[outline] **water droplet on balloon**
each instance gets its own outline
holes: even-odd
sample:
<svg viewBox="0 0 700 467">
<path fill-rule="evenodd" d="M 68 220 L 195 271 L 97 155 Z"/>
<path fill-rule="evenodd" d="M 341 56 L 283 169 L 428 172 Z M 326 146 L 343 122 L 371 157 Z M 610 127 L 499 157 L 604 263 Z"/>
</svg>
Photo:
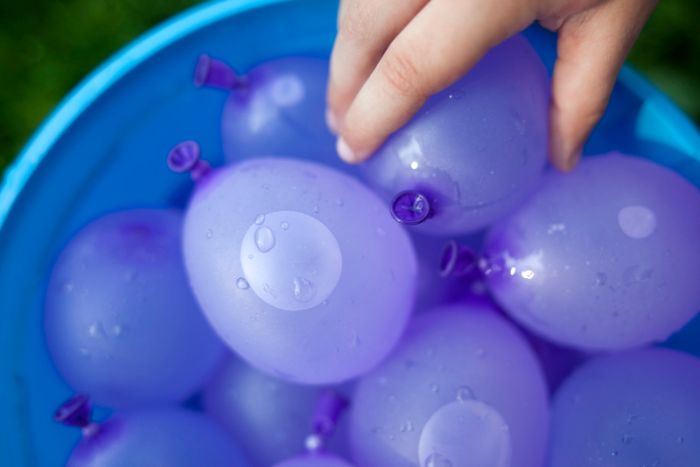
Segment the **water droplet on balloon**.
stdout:
<svg viewBox="0 0 700 467">
<path fill-rule="evenodd" d="M 286 231 L 287 230 L 289 229 L 289 224 L 286 222 L 282 222 L 280 225 L 281 229 Z"/>
<path fill-rule="evenodd" d="M 596 285 L 598 286 L 602 286 L 606 285 L 607 281 L 607 276 L 605 273 L 599 272 L 596 275 Z"/>
<path fill-rule="evenodd" d="M 457 390 L 457 400 L 461 402 L 463 402 L 475 399 L 475 395 L 472 389 L 468 386 L 460 386 Z"/>
<path fill-rule="evenodd" d="M 89 335 L 92 337 L 99 337 L 103 338 L 106 337 L 106 332 L 105 334 L 104 328 L 101 322 L 97 322 L 93 323 L 89 326 L 88 331 Z"/>
<path fill-rule="evenodd" d="M 620 453 L 617 450 L 613 449 L 611 452 L 611 456 L 615 457 Z"/>
<path fill-rule="evenodd" d="M 622 438 L 622 442 L 624 445 L 628 445 L 631 444 L 633 437 L 631 434 L 625 433 L 627 434 L 623 434 Z"/>
<path fill-rule="evenodd" d="M 451 100 L 458 100 L 464 97 L 466 93 L 462 90 L 455 90 L 448 94 L 448 98 Z"/>
<path fill-rule="evenodd" d="M 657 223 L 655 214 L 652 210 L 644 206 L 628 206 L 621 209 L 618 214 L 618 224 L 624 234 L 633 239 L 643 239 L 653 234 L 656 228 Z"/>
<path fill-rule="evenodd" d="M 112 334 L 116 337 L 118 337 L 122 335 L 124 330 L 122 325 L 116 324 L 112 327 Z"/>
<path fill-rule="evenodd" d="M 359 347 L 361 341 L 360 337 L 356 334 L 353 334 L 353 336 L 351 342 L 351 346 L 354 347 Z"/>
<path fill-rule="evenodd" d="M 452 462 L 447 458 L 437 453 L 432 453 L 425 459 L 423 463 L 423 467 L 453 467 Z"/>
<path fill-rule="evenodd" d="M 239 289 L 243 289 L 244 290 L 249 288 L 249 284 L 245 278 L 241 277 L 239 277 L 236 281 L 236 285 Z"/>
<path fill-rule="evenodd" d="M 257 225 L 261 225 L 264 223 L 265 219 L 265 215 L 263 214 L 256 216 L 255 223 Z"/>
<path fill-rule="evenodd" d="M 344 205 L 344 201 L 340 198 L 338 198 L 337 200 L 336 198 L 335 204 L 340 207 L 342 207 Z"/>
<path fill-rule="evenodd" d="M 255 236 L 255 242 L 258 250 L 264 253 L 268 252 L 274 247 L 275 243 L 275 239 L 274 234 L 270 228 L 266 227 L 261 227 L 256 230 Z"/>
<path fill-rule="evenodd" d="M 439 391 L 439 386 L 436 384 L 434 383 L 430 385 L 430 389 L 432 393 L 438 393 Z"/>
<path fill-rule="evenodd" d="M 318 214 L 320 210 L 318 205 L 315 205 L 312 210 L 312 211 L 314 214 Z"/>
<path fill-rule="evenodd" d="M 303 302 L 307 302 L 313 299 L 315 293 L 315 289 L 313 283 L 307 279 L 299 277 L 295 277 L 293 281 L 293 290 L 294 298 L 298 301 Z"/>
<path fill-rule="evenodd" d="M 383 237 L 384 235 L 385 237 L 386 233 L 384 229 L 380 227 L 378 227 L 376 231 L 378 235 Z"/>
<path fill-rule="evenodd" d="M 315 451 L 319 450 L 322 446 L 322 439 L 319 435 L 315 434 L 310 434 L 305 440 L 305 448 L 309 451 Z"/>
<path fill-rule="evenodd" d="M 685 440 L 683 436 L 679 436 L 677 439 L 677 441 L 679 444 L 683 444 Z"/>
<path fill-rule="evenodd" d="M 207 239 L 211 239 L 213 236 L 213 230 L 211 229 L 207 229 L 206 233 L 206 237 Z"/>
<path fill-rule="evenodd" d="M 74 289 L 74 284 L 70 282 L 66 283 L 65 283 L 63 287 L 64 292 L 70 294 Z"/>
</svg>

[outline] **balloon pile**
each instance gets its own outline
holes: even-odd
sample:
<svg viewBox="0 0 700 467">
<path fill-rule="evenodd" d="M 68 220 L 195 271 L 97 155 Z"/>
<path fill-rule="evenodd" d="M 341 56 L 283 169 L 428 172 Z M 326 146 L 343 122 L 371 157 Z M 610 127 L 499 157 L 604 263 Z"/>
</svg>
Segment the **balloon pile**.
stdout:
<svg viewBox="0 0 700 467">
<path fill-rule="evenodd" d="M 190 174 L 194 184 L 187 209 L 134 209 L 106 214 L 84 227 L 64 246 L 51 273 L 46 294 L 44 323 L 47 347 L 59 373 L 77 395 L 59 407 L 54 420 L 80 429 L 82 436 L 69 458 L 69 466 L 490 467 L 694 466 L 700 460 L 700 360 L 691 354 L 658 347 L 693 319 L 700 307 L 700 191 L 675 172 L 637 156 L 614 153 L 585 158 L 571 175 L 547 170 L 549 84 L 545 68 L 525 38 L 516 36 L 495 47 L 465 77 L 434 97 L 357 172 L 334 156 L 334 139 L 324 123 L 327 60 L 304 57 L 278 58 L 240 75 L 220 60 L 202 55 L 195 68 L 195 85 L 229 92 L 220 121 L 226 165 L 212 168 L 195 140 L 177 143 L 166 157 L 173 172 Z M 115 411 L 104 420 L 93 420 L 90 402 Z"/>
</svg>

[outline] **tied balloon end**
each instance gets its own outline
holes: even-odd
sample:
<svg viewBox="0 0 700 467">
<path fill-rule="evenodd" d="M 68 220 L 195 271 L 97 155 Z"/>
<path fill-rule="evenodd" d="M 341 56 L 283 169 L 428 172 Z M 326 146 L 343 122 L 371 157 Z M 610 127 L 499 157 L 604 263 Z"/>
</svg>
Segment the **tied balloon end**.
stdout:
<svg viewBox="0 0 700 467">
<path fill-rule="evenodd" d="M 201 160 L 201 150 L 199 145 L 196 141 L 188 140 L 177 144 L 169 153 L 167 159 L 168 166 L 173 172 L 180 173 L 189 172 L 192 178 L 195 182 L 199 181 L 211 171 L 211 167 L 208 162 Z"/>
<path fill-rule="evenodd" d="M 324 390 L 319 396 L 314 410 L 312 422 L 312 433 L 307 437 L 305 442 L 307 451 L 312 452 L 316 452 L 322 450 L 327 441 L 336 429 L 339 420 L 342 415 L 349 406 L 349 402 L 345 397 L 333 390 Z"/>
<path fill-rule="evenodd" d="M 222 61 L 212 58 L 205 54 L 201 54 L 195 67 L 194 77 L 193 82 L 196 87 L 208 87 L 222 89 L 229 91 L 240 89 L 245 86 L 246 81 L 237 74 L 229 65 Z"/>
<path fill-rule="evenodd" d="M 53 420 L 66 426 L 78 427 L 82 430 L 83 436 L 87 437 L 92 436 L 98 431 L 98 424 L 92 421 L 92 406 L 88 395 L 82 394 L 78 394 L 60 405 L 53 415 Z"/>
<path fill-rule="evenodd" d="M 442 278 L 449 278 L 478 277 L 481 273 L 481 269 L 483 261 L 472 248 L 452 240 L 444 248 L 440 260 L 439 271 Z"/>
<path fill-rule="evenodd" d="M 401 224 L 412 225 L 416 225 L 422 223 L 432 215 L 432 209 L 431 204 L 427 196 L 420 192 L 412 190 L 408 190 L 400 193 L 395 197 L 391 205 L 391 213 L 394 219 Z"/>
</svg>

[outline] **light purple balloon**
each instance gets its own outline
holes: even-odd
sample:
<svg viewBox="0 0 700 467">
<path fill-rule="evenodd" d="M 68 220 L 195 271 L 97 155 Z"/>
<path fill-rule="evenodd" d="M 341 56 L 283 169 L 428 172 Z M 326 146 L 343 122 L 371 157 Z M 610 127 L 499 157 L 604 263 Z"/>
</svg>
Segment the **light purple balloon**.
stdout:
<svg viewBox="0 0 700 467">
<path fill-rule="evenodd" d="M 392 208 L 397 219 L 408 224 L 424 223 L 417 227 L 420 231 L 440 236 L 458 235 L 482 229 L 520 204 L 535 186 L 546 163 L 548 126 L 549 87 L 546 69 L 534 50 L 522 36 L 515 36 L 494 48 L 465 76 L 444 91 L 430 98 L 414 118 L 391 137 L 364 166 L 366 176 L 373 185 L 390 197 L 409 191 L 405 195 L 395 199 Z"/>
<path fill-rule="evenodd" d="M 307 437 L 311 431 L 314 409 L 322 391 L 320 387 L 299 385 L 283 381 L 261 372 L 246 364 L 239 359 L 231 357 L 206 387 L 203 396 L 203 403 L 205 411 L 224 425 L 245 451 L 247 457 L 256 465 L 270 465 L 296 454 L 303 449 Z M 333 452 L 345 445 L 344 440 L 341 436 L 333 435 L 329 447 Z"/>
<path fill-rule="evenodd" d="M 326 59 L 298 56 L 280 58 L 261 63 L 244 75 L 239 75 L 224 63 L 204 55 L 200 59 L 196 69 L 195 84 L 224 89 L 230 93 L 221 116 L 221 131 L 224 153 L 228 161 L 233 162 L 268 155 L 284 155 L 328 164 L 346 172 L 353 169 L 338 158 L 335 148 L 336 137 L 329 131 L 325 121 L 326 100 L 325 95 L 327 86 L 329 63 Z"/>
<path fill-rule="evenodd" d="M 491 407 L 508 425 L 512 446 L 512 467 L 541 467 L 545 453 L 548 425 L 547 388 L 538 362 L 525 340 L 518 331 L 492 309 L 484 305 L 461 304 L 441 308 L 415 317 L 398 347 L 379 367 L 359 380 L 351 407 L 350 440 L 355 460 L 360 466 L 415 467 L 427 459 L 419 459 L 419 440 L 428 420 L 446 405 L 467 398 L 475 399 Z M 461 459 L 449 459 L 455 463 Z"/>
<path fill-rule="evenodd" d="M 613 467 L 668 466 L 687 467 L 700 465 L 700 360 L 687 354 L 664 349 L 647 349 L 602 357 L 591 360 L 579 369 L 566 381 L 557 394 L 553 404 L 552 431 L 548 467 Z"/>
<path fill-rule="evenodd" d="M 408 235 L 391 218 L 379 199 L 359 182 L 332 169 L 299 160 L 262 158 L 223 168 L 200 180 L 189 205 L 184 228 L 184 249 L 187 268 L 193 289 L 206 315 L 221 337 L 241 356 L 256 367 L 287 380 L 315 384 L 334 383 L 350 379 L 370 369 L 388 354 L 400 337 L 413 305 L 417 269 L 415 255 Z"/>
<path fill-rule="evenodd" d="M 98 219 L 81 230 L 65 247 L 52 271 L 45 302 L 44 327 L 48 348 L 58 371 L 75 390 L 87 393 L 100 405 L 123 408 L 147 404 L 157 401 L 181 401 L 198 389 L 212 373 L 223 355 L 224 347 L 212 331 L 195 302 L 185 274 L 181 250 L 182 214 L 174 210 L 141 209 L 117 212 Z"/>
<path fill-rule="evenodd" d="M 354 467 L 350 463 L 340 458 L 330 454 L 309 454 L 289 459 L 279 463 L 273 467 Z"/>
<path fill-rule="evenodd" d="M 584 160 L 572 174 L 549 173 L 529 203 L 491 229 L 486 242 L 485 255 L 490 264 L 486 269 L 489 286 L 498 302 L 517 320 L 534 332 L 559 343 L 585 349 L 623 349 L 663 340 L 690 320 L 700 308 L 700 192 L 674 172 L 645 160 L 614 153 Z"/>
<path fill-rule="evenodd" d="M 249 465 L 241 454 L 236 445 L 219 425 L 199 413 L 179 408 L 153 408 L 145 410 L 125 412 L 117 414 L 105 422 L 98 424 L 94 423 L 80 424 L 84 436 L 73 451 L 67 463 L 67 467 L 150 467 L 157 466 L 180 467 L 228 467 L 232 466 L 245 467 Z"/>
</svg>

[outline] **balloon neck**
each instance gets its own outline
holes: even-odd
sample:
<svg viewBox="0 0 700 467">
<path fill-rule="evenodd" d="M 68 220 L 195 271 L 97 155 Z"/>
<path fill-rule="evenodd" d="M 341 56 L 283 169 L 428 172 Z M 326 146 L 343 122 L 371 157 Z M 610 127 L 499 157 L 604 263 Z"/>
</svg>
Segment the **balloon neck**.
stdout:
<svg viewBox="0 0 700 467">
<path fill-rule="evenodd" d="M 227 64 L 222 61 L 213 58 L 203 53 L 199 58 L 195 68 L 194 83 L 196 87 L 208 87 L 227 90 L 228 91 L 241 90 L 247 86 L 247 81 L 241 77 Z"/>
<path fill-rule="evenodd" d="M 400 193 L 395 197 L 391 205 L 391 211 L 392 215 L 397 222 L 408 225 L 416 225 L 422 223 L 433 214 L 431 204 L 427 196 L 419 191 L 409 190 Z"/>
<path fill-rule="evenodd" d="M 99 425 L 92 420 L 92 407 L 88 396 L 84 394 L 79 394 L 60 405 L 54 414 L 54 420 L 66 426 L 76 427 L 80 428 L 84 437 L 90 437 L 95 435 L 99 430 Z"/>
<path fill-rule="evenodd" d="M 312 424 L 312 433 L 306 438 L 306 449 L 310 452 L 316 452 L 322 449 L 337 427 L 338 421 L 349 405 L 349 401 L 344 397 L 338 393 L 332 390 L 324 390 L 320 395 L 316 403 L 313 415 Z"/>
<path fill-rule="evenodd" d="M 440 274 L 442 277 L 461 278 L 467 277 L 472 278 L 476 278 L 482 275 L 486 262 L 484 258 L 479 257 L 472 248 L 458 243 L 452 240 L 445 246 L 440 259 Z"/>
<path fill-rule="evenodd" d="M 167 159 L 168 166 L 173 172 L 180 173 L 189 172 L 193 180 L 197 182 L 207 175 L 211 170 L 209 163 L 200 159 L 201 155 L 201 150 L 199 144 L 195 141 L 189 140 L 180 143 L 170 150 Z"/>
</svg>

